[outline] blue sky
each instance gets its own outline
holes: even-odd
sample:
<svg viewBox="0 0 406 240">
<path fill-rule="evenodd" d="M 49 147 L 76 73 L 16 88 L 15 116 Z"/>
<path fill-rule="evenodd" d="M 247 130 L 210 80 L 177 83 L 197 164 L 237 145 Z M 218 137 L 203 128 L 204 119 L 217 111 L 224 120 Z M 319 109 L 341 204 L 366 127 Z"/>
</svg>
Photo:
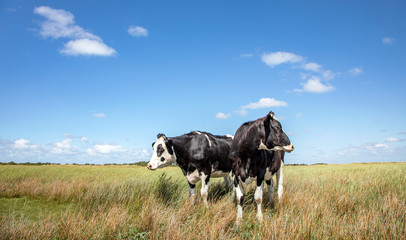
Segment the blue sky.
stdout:
<svg viewBox="0 0 406 240">
<path fill-rule="evenodd" d="M 402 1 L 265 1 L 258 2 L 234 1 L 16 1 L 3 0 L 0 4 L 0 162 L 125 163 L 149 160 L 152 153 L 151 144 L 159 133 L 176 136 L 195 130 L 206 131 L 215 134 L 233 134 L 242 123 L 262 117 L 273 110 L 295 147 L 295 151 L 285 156 L 285 163 L 335 163 L 406 161 L 406 3 Z"/>
</svg>

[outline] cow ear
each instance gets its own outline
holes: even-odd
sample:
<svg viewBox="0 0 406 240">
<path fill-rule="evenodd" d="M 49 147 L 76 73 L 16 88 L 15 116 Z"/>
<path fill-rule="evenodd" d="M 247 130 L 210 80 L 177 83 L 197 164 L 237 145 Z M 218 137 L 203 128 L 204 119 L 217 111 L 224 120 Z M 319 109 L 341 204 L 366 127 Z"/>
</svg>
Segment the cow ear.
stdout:
<svg viewBox="0 0 406 240">
<path fill-rule="evenodd" d="M 160 133 L 157 135 L 157 139 L 158 139 L 162 137 L 165 139 L 168 138 L 164 135 L 166 134 Z"/>
<path fill-rule="evenodd" d="M 268 117 L 271 117 L 271 120 L 275 118 L 274 112 L 270 111 L 268 115 Z"/>
<path fill-rule="evenodd" d="M 170 147 L 172 147 L 173 143 L 173 140 L 169 139 L 167 141 L 167 145 Z"/>
<path fill-rule="evenodd" d="M 266 117 L 264 123 L 265 125 L 269 125 L 274 116 L 273 112 L 271 111 Z"/>
</svg>

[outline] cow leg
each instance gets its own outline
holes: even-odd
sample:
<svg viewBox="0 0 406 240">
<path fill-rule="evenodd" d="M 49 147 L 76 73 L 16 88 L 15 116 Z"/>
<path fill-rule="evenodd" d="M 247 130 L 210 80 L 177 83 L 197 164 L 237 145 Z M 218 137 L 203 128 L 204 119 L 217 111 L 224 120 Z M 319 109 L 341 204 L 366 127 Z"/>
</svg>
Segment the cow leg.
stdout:
<svg viewBox="0 0 406 240">
<path fill-rule="evenodd" d="M 277 186 L 278 201 L 281 201 L 283 192 L 283 179 L 284 171 L 283 173 L 284 164 L 282 160 L 281 163 L 280 168 L 276 174 Z"/>
<path fill-rule="evenodd" d="M 202 171 L 201 178 L 202 183 L 201 192 L 201 196 L 206 207 L 208 208 L 208 203 L 207 199 L 208 195 L 209 183 L 210 176 L 206 175 Z"/>
<path fill-rule="evenodd" d="M 235 225 L 239 226 L 242 220 L 242 207 L 241 205 L 243 201 L 244 197 L 243 192 L 243 188 L 241 184 L 234 177 L 234 185 L 233 185 L 235 189 L 237 206 L 237 216 Z"/>
<path fill-rule="evenodd" d="M 228 173 L 227 175 L 226 175 L 222 178 L 224 178 L 225 187 L 227 191 L 228 191 L 228 190 L 231 185 L 231 179 Z"/>
<path fill-rule="evenodd" d="M 191 184 L 188 180 L 189 188 L 189 194 L 192 205 L 196 204 L 195 203 L 195 184 Z"/>
<path fill-rule="evenodd" d="M 269 201 L 272 205 L 273 204 L 274 188 L 274 183 L 272 177 L 271 179 L 266 181 L 269 197 Z"/>
<path fill-rule="evenodd" d="M 257 182 L 257 187 L 255 193 L 255 199 L 257 206 L 257 219 L 261 222 L 263 221 L 263 217 L 261 207 L 263 195 L 263 181 L 259 181 L 261 182 L 259 187 Z"/>
</svg>

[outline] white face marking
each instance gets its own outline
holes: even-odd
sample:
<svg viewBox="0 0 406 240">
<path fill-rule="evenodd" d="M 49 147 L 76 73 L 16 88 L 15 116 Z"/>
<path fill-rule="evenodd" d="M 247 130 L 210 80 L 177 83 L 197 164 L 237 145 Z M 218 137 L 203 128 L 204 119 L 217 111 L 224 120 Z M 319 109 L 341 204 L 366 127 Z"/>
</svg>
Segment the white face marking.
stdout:
<svg viewBox="0 0 406 240">
<path fill-rule="evenodd" d="M 162 168 L 170 165 L 176 162 L 176 155 L 172 147 L 173 155 L 169 154 L 165 141 L 164 137 L 160 137 L 155 143 L 153 147 L 153 154 L 148 165 L 150 170 L 154 170 L 158 168 Z M 158 150 L 163 151 L 159 157 L 158 155 Z"/>
<path fill-rule="evenodd" d="M 200 182 L 201 177 L 200 179 L 200 175 L 197 169 L 195 171 L 187 175 L 186 174 L 186 179 L 187 179 L 189 183 L 194 184 L 196 184 L 199 180 Z"/>
</svg>

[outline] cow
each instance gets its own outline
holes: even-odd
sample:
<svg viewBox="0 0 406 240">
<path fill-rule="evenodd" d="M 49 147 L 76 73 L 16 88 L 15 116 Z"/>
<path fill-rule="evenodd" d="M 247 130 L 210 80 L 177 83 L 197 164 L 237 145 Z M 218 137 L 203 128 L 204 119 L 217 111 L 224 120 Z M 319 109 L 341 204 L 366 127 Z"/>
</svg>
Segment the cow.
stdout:
<svg viewBox="0 0 406 240">
<path fill-rule="evenodd" d="M 257 205 L 257 219 L 261 222 L 263 218 L 261 207 L 263 191 L 264 180 L 268 186 L 270 198 L 272 202 L 274 192 L 272 176 L 277 172 L 278 192 L 278 197 L 282 197 L 283 162 L 284 152 L 290 152 L 294 150 L 294 147 L 287 136 L 283 131 L 280 123 L 275 117 L 272 111 L 264 117 L 253 121 L 247 122 L 240 126 L 236 132 L 232 144 L 230 152 L 230 158 L 232 162 L 233 184 L 235 191 L 237 206 L 237 211 L 236 226 L 242 221 L 242 208 L 241 204 L 244 197 L 244 187 L 253 181 L 256 181 L 256 189 L 254 197 Z"/>
<path fill-rule="evenodd" d="M 150 161 L 147 166 L 148 170 L 153 170 L 171 165 L 176 163 L 181 169 L 189 185 L 189 192 L 193 204 L 195 199 L 195 185 L 198 181 L 202 180 L 201 192 L 201 196 L 206 207 L 208 207 L 207 199 L 210 177 L 223 177 L 227 187 L 231 185 L 231 179 L 229 173 L 231 172 L 232 164 L 229 158 L 230 149 L 233 137 L 229 135 L 223 136 L 215 135 L 205 132 L 194 131 L 183 135 L 169 138 L 162 134 L 157 134 L 157 141 L 152 144 L 153 150 L 153 154 Z"/>
</svg>

